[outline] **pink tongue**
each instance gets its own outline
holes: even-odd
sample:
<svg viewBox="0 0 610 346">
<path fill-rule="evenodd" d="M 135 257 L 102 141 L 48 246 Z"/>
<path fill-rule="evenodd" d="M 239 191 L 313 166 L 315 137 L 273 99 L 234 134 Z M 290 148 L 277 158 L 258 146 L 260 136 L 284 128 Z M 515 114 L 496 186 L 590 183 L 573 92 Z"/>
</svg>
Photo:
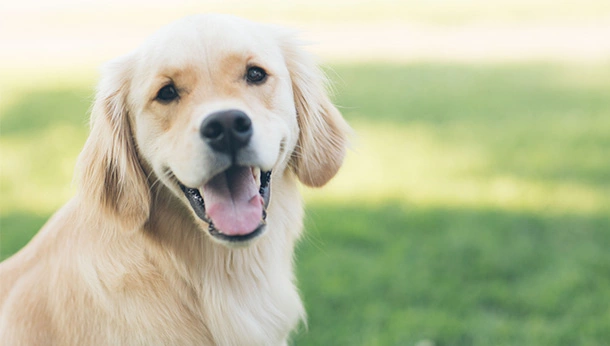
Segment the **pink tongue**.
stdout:
<svg viewBox="0 0 610 346">
<path fill-rule="evenodd" d="M 241 235 L 246 235 L 254 231 L 260 223 L 262 216 L 263 204 L 263 200 L 258 191 L 258 187 L 253 176 L 251 169 L 246 167 L 232 167 L 226 171 L 217 175 L 209 182 L 203 186 L 203 197 L 207 214 L 213 223 L 216 229 L 225 234 L 230 236 Z"/>
</svg>

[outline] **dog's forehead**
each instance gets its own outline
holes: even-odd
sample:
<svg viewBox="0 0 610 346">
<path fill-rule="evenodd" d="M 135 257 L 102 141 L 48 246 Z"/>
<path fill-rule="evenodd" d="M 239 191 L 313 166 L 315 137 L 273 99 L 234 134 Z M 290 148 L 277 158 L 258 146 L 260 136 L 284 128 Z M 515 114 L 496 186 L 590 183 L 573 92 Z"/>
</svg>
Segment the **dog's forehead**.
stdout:
<svg viewBox="0 0 610 346">
<path fill-rule="evenodd" d="M 265 25 L 226 15 L 197 15 L 188 17 L 172 23 L 161 29 L 150 37 L 139 49 L 140 56 L 148 62 L 150 68 L 150 63 L 162 66 L 173 66 L 212 63 L 230 56 L 253 56 L 266 61 L 272 62 L 281 58 L 280 49 L 273 31 Z"/>
</svg>

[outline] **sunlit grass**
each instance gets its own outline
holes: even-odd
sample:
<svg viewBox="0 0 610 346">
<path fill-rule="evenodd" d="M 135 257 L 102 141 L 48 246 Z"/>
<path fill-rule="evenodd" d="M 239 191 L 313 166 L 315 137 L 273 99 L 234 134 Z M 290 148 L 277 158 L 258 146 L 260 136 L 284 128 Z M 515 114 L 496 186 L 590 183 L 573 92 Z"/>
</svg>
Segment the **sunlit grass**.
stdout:
<svg viewBox="0 0 610 346">
<path fill-rule="evenodd" d="M 610 105 L 607 97 L 610 93 L 610 70 L 604 65 L 581 66 L 533 64 L 522 66 L 470 66 L 416 65 L 408 67 L 375 65 L 364 68 L 341 67 L 330 73 L 338 75 L 338 102 L 356 129 L 353 148 L 339 177 L 324 190 L 306 193 L 311 200 L 357 200 L 376 203 L 393 200 L 432 206 L 462 206 L 479 207 L 492 206 L 509 210 L 554 213 L 596 213 L 607 214 L 610 210 L 610 165 L 607 154 L 610 149 Z"/>
<path fill-rule="evenodd" d="M 378 204 L 390 200 L 436 207 L 495 207 L 508 210 L 553 213 L 599 213 L 610 212 L 610 189 L 576 179 L 545 179 L 541 177 L 529 177 L 493 166 L 497 159 L 487 148 L 470 143 L 461 143 L 442 137 L 433 126 L 415 123 L 408 125 L 393 125 L 356 122 L 355 130 L 358 134 L 345 165 L 338 177 L 322 190 L 304 190 L 309 202 L 328 202 L 355 201 Z M 541 152 L 531 152 L 526 155 L 544 156 Z M 544 160 L 527 164 L 544 165 Z"/>
<path fill-rule="evenodd" d="M 54 126 L 40 133 L 19 138 L 1 139 L 0 144 L 2 148 L 2 175 L 0 179 L 0 192 L 3 196 L 0 200 L 0 209 L 2 213 L 31 212 L 40 215 L 47 215 L 60 207 L 75 192 L 71 180 L 73 175 L 76 157 L 84 141 L 86 135 L 84 130 L 71 126 Z"/>
<path fill-rule="evenodd" d="M 0 181 L 0 214 L 5 215 L 17 212 L 27 212 L 42 215 L 48 215 L 67 201 L 74 191 L 71 183 L 76 159 L 87 135 L 88 128 L 87 112 L 93 91 L 79 84 L 58 85 L 55 82 L 52 89 L 38 87 L 29 91 L 24 84 L 12 90 L 14 97 L 2 104 L 0 116 L 0 146 L 2 154 Z"/>
</svg>

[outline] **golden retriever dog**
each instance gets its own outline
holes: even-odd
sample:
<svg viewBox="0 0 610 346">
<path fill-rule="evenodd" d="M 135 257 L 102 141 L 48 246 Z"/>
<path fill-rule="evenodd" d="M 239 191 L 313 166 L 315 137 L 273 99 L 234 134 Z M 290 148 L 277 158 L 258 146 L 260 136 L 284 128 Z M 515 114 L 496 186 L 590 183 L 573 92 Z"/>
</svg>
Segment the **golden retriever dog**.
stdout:
<svg viewBox="0 0 610 346">
<path fill-rule="evenodd" d="M 8 345 L 285 345 L 290 333 L 305 315 L 293 275 L 293 250 L 301 232 L 303 209 L 297 181 L 314 188 L 324 185 L 337 173 L 345 155 L 347 124 L 327 96 L 323 74 L 288 31 L 224 15 L 199 15 L 185 18 L 161 29 L 136 50 L 111 62 L 104 68 L 92 111 L 91 132 L 80 155 L 77 168 L 79 187 L 77 195 L 55 214 L 27 246 L 0 266 L 0 344 Z"/>
</svg>

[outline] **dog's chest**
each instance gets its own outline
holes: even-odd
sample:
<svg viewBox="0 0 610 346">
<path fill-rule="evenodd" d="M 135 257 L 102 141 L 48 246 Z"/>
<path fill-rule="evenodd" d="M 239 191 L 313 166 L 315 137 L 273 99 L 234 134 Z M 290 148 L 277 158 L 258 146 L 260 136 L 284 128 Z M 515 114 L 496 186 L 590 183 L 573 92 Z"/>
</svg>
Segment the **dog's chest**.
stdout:
<svg viewBox="0 0 610 346">
<path fill-rule="evenodd" d="M 272 296 L 267 292 L 245 293 L 240 296 L 226 292 L 202 296 L 199 302 L 185 301 L 177 299 L 166 300 L 157 304 L 140 305 L 136 300 L 130 299 L 122 301 L 124 315 L 112 317 L 97 340 L 107 339 L 108 344 L 121 345 L 279 345 L 283 344 L 300 319 L 303 311 L 301 302 L 295 290 L 289 288 Z"/>
<path fill-rule="evenodd" d="M 173 289 L 170 300 L 167 293 L 150 300 L 150 296 L 133 297 L 123 303 L 123 308 L 138 307 L 132 316 L 141 315 L 143 319 L 133 319 L 126 324 L 132 324 L 133 329 L 124 325 L 122 329 L 128 335 L 135 336 L 128 329 L 142 331 L 138 337 L 146 339 L 145 345 L 279 345 L 283 344 L 304 314 L 300 298 L 288 275 L 274 276 L 256 280 L 252 276 L 234 277 L 229 280 L 217 278 L 208 281 L 201 290 L 196 291 L 175 283 L 173 287 L 167 286 L 166 289 Z"/>
<path fill-rule="evenodd" d="M 202 319 L 203 327 L 209 331 L 215 344 L 224 345 L 277 345 L 282 344 L 304 315 L 301 301 L 295 288 L 289 280 L 278 280 L 272 285 L 240 285 L 236 287 L 218 287 L 219 291 L 213 292 L 209 289 L 201 298 Z"/>
</svg>

